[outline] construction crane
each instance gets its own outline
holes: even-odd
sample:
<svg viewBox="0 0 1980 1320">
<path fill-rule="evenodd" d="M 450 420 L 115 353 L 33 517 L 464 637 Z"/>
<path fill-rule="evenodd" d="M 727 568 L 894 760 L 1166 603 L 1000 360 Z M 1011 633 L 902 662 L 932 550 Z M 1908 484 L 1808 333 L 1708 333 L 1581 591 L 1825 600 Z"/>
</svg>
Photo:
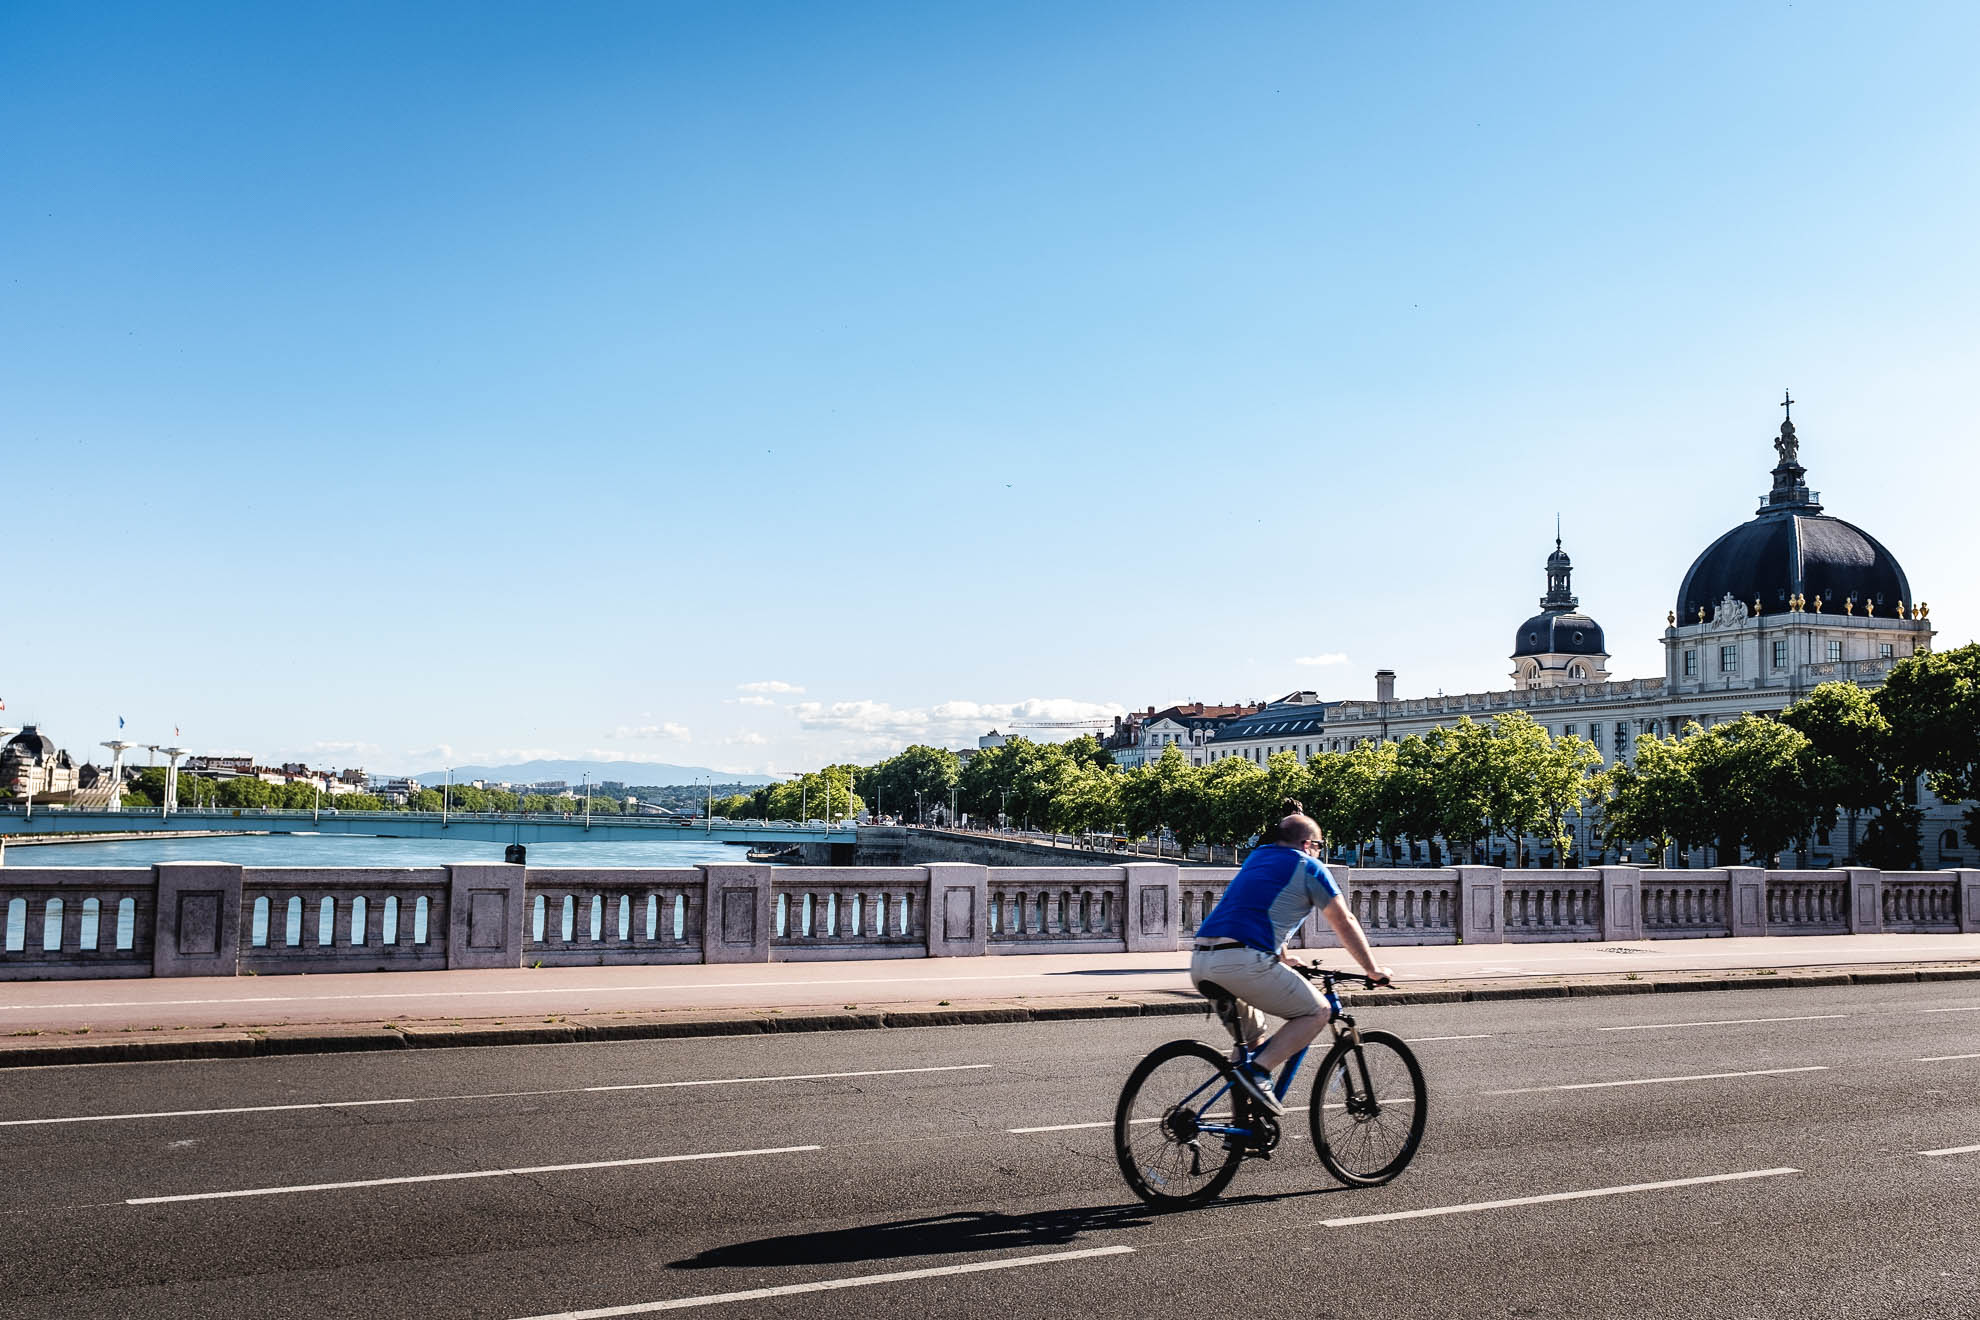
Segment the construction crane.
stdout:
<svg viewBox="0 0 1980 1320">
<path fill-rule="evenodd" d="M 1065 721 L 1015 723 L 1007 726 L 1012 729 L 1038 729 L 1071 728 L 1105 729 L 1111 727 L 1111 722 L 1107 720 L 1075 720 Z"/>
</svg>

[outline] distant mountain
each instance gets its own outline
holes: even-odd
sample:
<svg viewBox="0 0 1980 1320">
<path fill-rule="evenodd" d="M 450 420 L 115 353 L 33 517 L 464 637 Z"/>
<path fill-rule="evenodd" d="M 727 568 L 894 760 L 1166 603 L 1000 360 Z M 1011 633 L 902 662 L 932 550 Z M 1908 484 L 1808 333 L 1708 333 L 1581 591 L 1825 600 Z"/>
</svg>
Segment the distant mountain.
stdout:
<svg viewBox="0 0 1980 1320">
<path fill-rule="evenodd" d="M 451 773 L 455 783 L 480 780 L 526 783 L 562 780 L 576 787 L 588 772 L 593 784 L 608 780 L 632 786 L 643 785 L 664 786 L 692 784 L 708 778 L 718 785 L 731 784 L 758 785 L 777 782 L 774 778 L 762 775 L 731 774 L 706 768 L 655 762 L 631 761 L 534 760 L 522 763 L 498 766 L 457 766 Z M 413 776 L 422 785 L 439 786 L 447 779 L 446 771 L 433 771 Z"/>
</svg>

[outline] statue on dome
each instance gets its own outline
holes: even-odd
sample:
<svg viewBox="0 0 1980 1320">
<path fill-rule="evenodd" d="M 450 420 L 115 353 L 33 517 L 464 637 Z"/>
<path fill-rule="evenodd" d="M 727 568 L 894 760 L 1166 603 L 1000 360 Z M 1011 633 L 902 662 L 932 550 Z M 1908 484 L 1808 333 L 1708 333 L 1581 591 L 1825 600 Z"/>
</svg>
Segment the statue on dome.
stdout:
<svg viewBox="0 0 1980 1320">
<path fill-rule="evenodd" d="M 1782 424 L 1779 435 L 1774 444 L 1780 459 L 1780 466 L 1790 467 L 1798 465 L 1798 439 L 1791 420 L 1792 398 L 1784 391 L 1783 409 L 1789 410 Z"/>
</svg>

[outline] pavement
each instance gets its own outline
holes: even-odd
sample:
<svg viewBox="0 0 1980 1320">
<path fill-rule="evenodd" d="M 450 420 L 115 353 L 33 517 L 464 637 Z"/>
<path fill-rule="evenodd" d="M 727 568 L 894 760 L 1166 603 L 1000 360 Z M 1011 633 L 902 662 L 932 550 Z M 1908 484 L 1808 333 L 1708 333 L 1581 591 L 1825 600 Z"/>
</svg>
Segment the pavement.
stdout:
<svg viewBox="0 0 1980 1320">
<path fill-rule="evenodd" d="M 1036 955 L 925 959 L 0 983 L 0 1067 L 268 1055 L 954 1025 L 1201 1013 L 1205 1005 L 1186 980 L 1187 952 L 1161 954 Z M 1398 978 L 1395 990 L 1348 996 L 1350 1003 L 1378 1005 L 1886 981 L 1980 977 L 1980 934 L 1874 935 L 1382 948 L 1380 955 Z M 1338 951 L 1311 951 L 1311 956 L 1345 966 Z"/>
<path fill-rule="evenodd" d="M 1919 982 L 1368 1007 L 1360 1019 L 1410 1039 L 1428 1077 L 1429 1128 L 1414 1164 L 1390 1186 L 1348 1191 L 1326 1177 L 1294 1111 L 1272 1160 L 1248 1162 L 1223 1199 L 1199 1211 L 1155 1215 L 1129 1196 L 1111 1157 L 1113 1096 L 1137 1059 L 1166 1039 L 1207 1033 L 1208 1023 L 1154 1018 L 69 1067 L 0 1072 L 1 1286 L 9 1319 L 255 1316 L 513 1320 L 677 1313 L 822 1320 L 996 1315 L 1001 1320 L 1275 1314 L 1346 1318 L 1909 1320 L 1980 1313 L 1980 983 Z"/>
</svg>

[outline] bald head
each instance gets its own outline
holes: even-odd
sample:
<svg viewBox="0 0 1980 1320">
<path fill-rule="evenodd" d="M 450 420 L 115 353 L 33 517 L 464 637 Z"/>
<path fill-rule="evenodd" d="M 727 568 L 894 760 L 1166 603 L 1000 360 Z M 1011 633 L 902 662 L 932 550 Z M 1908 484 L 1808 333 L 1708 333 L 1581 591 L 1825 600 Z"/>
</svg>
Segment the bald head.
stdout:
<svg viewBox="0 0 1980 1320">
<path fill-rule="evenodd" d="M 1288 846 L 1299 848 L 1310 840 L 1318 840 L 1323 837 L 1321 829 L 1313 819 L 1302 813 L 1293 813 L 1282 818 L 1277 825 L 1278 840 Z"/>
</svg>

